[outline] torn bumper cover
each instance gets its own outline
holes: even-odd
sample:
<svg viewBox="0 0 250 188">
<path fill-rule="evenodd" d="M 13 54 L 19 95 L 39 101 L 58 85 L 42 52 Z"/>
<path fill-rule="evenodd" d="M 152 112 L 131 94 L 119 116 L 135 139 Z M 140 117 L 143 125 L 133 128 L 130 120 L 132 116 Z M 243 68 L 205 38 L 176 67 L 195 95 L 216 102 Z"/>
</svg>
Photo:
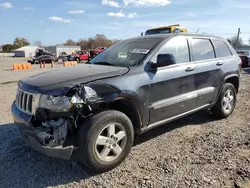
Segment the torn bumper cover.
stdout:
<svg viewBox="0 0 250 188">
<path fill-rule="evenodd" d="M 45 146 L 40 143 L 38 138 L 34 131 L 34 129 L 31 122 L 32 116 L 21 112 L 16 106 L 14 102 L 11 107 L 12 115 L 15 123 L 19 130 L 19 132 L 24 141 L 37 151 L 44 154 L 48 156 L 64 159 L 70 159 L 72 155 L 75 148 L 74 146 L 68 146 L 62 147 L 64 146 L 59 146 L 55 147 Z"/>
</svg>

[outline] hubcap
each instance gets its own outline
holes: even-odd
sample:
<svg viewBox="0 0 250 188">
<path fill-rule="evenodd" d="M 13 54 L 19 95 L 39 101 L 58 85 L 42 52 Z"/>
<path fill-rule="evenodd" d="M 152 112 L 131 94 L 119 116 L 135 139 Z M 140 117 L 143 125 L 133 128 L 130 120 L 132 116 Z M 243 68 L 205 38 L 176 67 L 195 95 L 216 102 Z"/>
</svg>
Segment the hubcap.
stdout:
<svg viewBox="0 0 250 188">
<path fill-rule="evenodd" d="M 234 100 L 234 98 L 233 91 L 229 89 L 225 92 L 225 94 L 223 98 L 222 105 L 223 109 L 226 113 L 230 113 L 231 112 L 233 108 L 235 98 Z"/>
<path fill-rule="evenodd" d="M 108 125 L 103 129 L 101 131 L 97 137 L 95 144 L 95 150 L 96 154 L 99 159 L 100 160 L 104 162 L 110 162 L 114 160 L 120 155 L 124 148 L 126 143 L 127 138 L 125 129 L 124 128 L 121 124 L 115 123 L 113 123 Z"/>
</svg>

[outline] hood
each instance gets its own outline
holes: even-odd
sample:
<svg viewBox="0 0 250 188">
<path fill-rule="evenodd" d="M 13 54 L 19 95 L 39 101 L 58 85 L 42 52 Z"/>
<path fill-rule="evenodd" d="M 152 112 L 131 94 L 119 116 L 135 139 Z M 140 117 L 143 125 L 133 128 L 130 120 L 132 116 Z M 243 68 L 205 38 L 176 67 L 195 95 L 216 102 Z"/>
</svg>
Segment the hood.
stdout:
<svg viewBox="0 0 250 188">
<path fill-rule="evenodd" d="M 54 70 L 38 74 L 24 79 L 19 82 L 19 87 L 26 91 L 38 93 L 47 94 L 52 92 L 54 95 L 58 95 L 63 94 L 76 85 L 91 82 L 97 80 L 113 77 L 120 76 L 126 74 L 129 70 L 128 68 L 124 67 L 107 66 L 103 65 L 96 65 L 83 64 L 75 66 L 58 68 Z"/>
</svg>

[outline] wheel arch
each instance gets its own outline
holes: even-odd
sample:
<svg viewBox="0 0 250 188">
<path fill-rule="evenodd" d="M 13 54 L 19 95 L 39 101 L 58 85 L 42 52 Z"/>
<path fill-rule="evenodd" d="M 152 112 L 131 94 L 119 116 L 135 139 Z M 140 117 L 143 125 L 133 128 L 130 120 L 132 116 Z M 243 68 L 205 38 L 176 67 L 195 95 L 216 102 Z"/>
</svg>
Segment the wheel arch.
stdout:
<svg viewBox="0 0 250 188">
<path fill-rule="evenodd" d="M 116 100 L 108 104 L 107 106 L 109 110 L 116 110 L 121 112 L 128 116 L 132 123 L 134 128 L 134 132 L 137 134 L 141 133 L 140 132 L 140 129 L 143 123 L 142 116 L 140 112 L 131 99 L 126 98 L 123 98 Z"/>
<path fill-rule="evenodd" d="M 225 77 L 225 79 L 224 83 L 232 83 L 230 84 L 234 85 L 235 89 L 236 89 L 236 93 L 238 93 L 239 92 L 240 82 L 239 76 L 236 74 L 234 75 L 232 75 Z"/>
</svg>

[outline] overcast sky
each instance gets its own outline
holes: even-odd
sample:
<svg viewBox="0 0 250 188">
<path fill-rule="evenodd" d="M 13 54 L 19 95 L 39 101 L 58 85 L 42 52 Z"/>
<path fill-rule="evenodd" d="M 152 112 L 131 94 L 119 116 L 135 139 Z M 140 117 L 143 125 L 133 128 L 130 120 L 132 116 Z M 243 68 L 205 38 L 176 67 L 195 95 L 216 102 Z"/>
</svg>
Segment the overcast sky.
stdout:
<svg viewBox="0 0 250 188">
<path fill-rule="evenodd" d="M 237 33 L 238 27 L 240 27 L 242 32 L 242 36 L 246 44 L 250 36 L 250 25 L 248 21 L 250 17 L 250 0 L 87 0 L 10 0 L 4 1 L 0 0 L 0 44 L 12 43 L 15 37 L 23 37 L 29 40 L 31 43 L 37 40 L 41 40 L 44 45 L 63 43 L 68 39 L 78 40 L 81 38 L 86 38 L 91 37 L 98 33 L 103 34 L 112 39 L 123 39 L 140 35 L 140 33 L 150 28 L 172 24 L 180 24 L 187 27 L 190 32 L 196 32 L 198 28 L 200 33 L 205 33 L 217 35 L 225 37 L 229 37 Z"/>
</svg>

